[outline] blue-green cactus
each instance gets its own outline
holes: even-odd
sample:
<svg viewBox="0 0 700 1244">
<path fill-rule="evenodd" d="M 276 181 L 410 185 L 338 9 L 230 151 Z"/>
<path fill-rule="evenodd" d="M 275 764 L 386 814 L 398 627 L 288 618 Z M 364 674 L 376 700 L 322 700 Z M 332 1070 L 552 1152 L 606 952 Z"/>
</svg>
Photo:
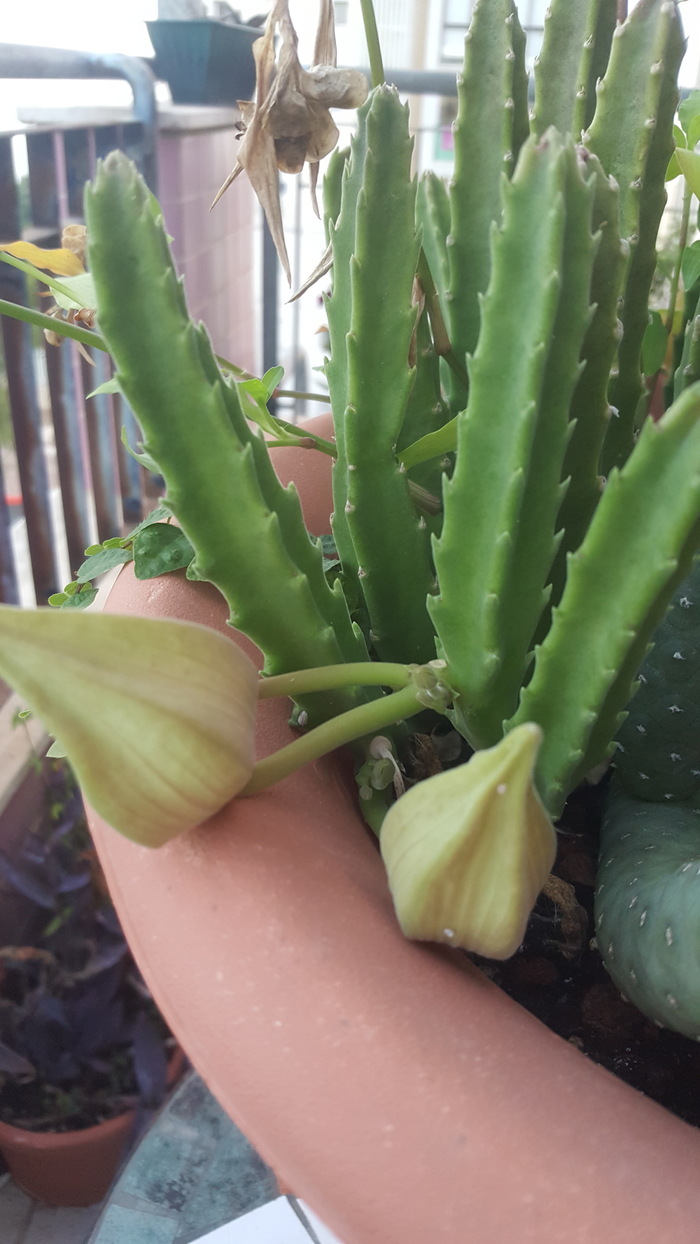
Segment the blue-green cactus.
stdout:
<svg viewBox="0 0 700 1244">
<path fill-rule="evenodd" d="M 654 803 L 630 797 L 618 788 L 609 799 L 603 824 L 595 908 L 596 939 L 611 977 L 624 995 L 657 1023 L 700 1041 L 700 812 L 691 806 Z"/>
</svg>

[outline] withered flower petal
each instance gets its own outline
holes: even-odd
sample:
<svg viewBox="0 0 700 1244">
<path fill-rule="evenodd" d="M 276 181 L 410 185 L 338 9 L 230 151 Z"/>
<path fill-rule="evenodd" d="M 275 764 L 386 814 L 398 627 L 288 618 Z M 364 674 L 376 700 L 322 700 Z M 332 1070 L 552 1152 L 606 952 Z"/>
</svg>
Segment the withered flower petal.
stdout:
<svg viewBox="0 0 700 1244">
<path fill-rule="evenodd" d="M 363 74 L 353 70 L 338 70 L 332 0 L 321 0 L 313 67 L 308 71 L 304 70 L 298 59 L 298 40 L 289 12 L 288 0 L 277 0 L 267 20 L 264 35 L 253 44 L 256 66 L 255 101 L 240 105 L 244 131 L 236 165 L 215 197 L 212 208 L 241 172 L 245 170 L 265 214 L 277 252 L 290 284 L 291 276 L 283 229 L 277 172 L 298 173 L 306 162 L 310 163 L 312 202 L 317 215 L 316 185 L 319 161 L 332 151 L 338 140 L 338 130 L 328 110 L 333 107 L 355 108 L 365 101 L 369 88 Z M 278 29 L 281 37 L 279 53 L 275 58 L 275 34 Z"/>
</svg>

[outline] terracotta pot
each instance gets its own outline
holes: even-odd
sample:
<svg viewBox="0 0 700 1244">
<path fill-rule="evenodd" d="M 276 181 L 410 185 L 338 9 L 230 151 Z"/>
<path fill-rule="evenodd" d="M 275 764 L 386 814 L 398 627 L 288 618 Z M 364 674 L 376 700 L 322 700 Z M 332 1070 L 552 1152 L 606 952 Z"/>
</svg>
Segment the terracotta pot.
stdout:
<svg viewBox="0 0 700 1244">
<path fill-rule="evenodd" d="M 506 1241 L 557 1244 L 690 1244 L 698 1239 L 700 1138 L 697 1132 L 592 1063 L 516 1005 L 455 952 L 408 943 L 397 928 L 378 850 L 361 822 L 343 767 L 329 757 L 255 798 L 236 801 L 200 828 L 156 852 L 134 846 L 93 816 L 92 826 L 112 894 L 134 953 L 163 1013 L 206 1083 L 265 1158 L 347 1244 L 502 1244 Z M 127 570 L 112 591 L 109 610 L 192 619 L 225 632 L 224 611 L 216 591 L 181 578 L 137 583 Z M 265 701 L 260 710 L 258 748 L 261 756 L 290 739 L 285 704 Z M 312 460 L 321 472 L 321 529 L 327 529 L 329 468 L 326 460 L 302 453 L 305 470 Z M 284 474 L 294 469 L 293 451 L 284 451 Z M 305 491 L 310 514 L 315 499 Z"/>
<path fill-rule="evenodd" d="M 90 1206 L 104 1199 L 125 1154 L 137 1123 L 137 1110 L 129 1110 L 111 1119 L 91 1127 L 66 1133 L 39 1133 L 12 1126 L 0 1121 L 0 1151 L 14 1180 L 24 1191 L 37 1200 L 53 1206 L 70 1207 Z M 186 1065 L 186 1059 L 181 1049 L 177 1049 L 171 1057 L 168 1069 L 168 1086 L 172 1088 L 182 1075 Z"/>
</svg>

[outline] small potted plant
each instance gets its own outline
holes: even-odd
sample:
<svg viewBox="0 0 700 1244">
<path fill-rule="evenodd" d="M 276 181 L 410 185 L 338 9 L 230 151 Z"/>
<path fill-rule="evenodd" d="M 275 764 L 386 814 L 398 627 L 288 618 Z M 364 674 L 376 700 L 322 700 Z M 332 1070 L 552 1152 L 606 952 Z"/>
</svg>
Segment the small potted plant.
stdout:
<svg viewBox="0 0 700 1244">
<path fill-rule="evenodd" d="M 65 762 L 54 762 L 47 772 L 47 813 L 43 824 L 26 838 L 18 856 L 0 855 L 0 869 L 4 878 L 23 899 L 27 929 L 24 943 L 0 948 L 0 1150 L 17 1182 L 38 1199 L 57 1205 L 89 1205 L 103 1198 L 134 1130 L 140 1110 L 159 1104 L 169 1079 L 167 1046 L 173 1043 L 135 967 L 109 897 L 89 834 L 79 792 Z"/>
<path fill-rule="evenodd" d="M 513 0 L 480 0 L 467 37 L 451 185 L 412 177 L 407 113 L 384 77 L 370 2 L 364 11 L 374 79 L 349 153 L 333 155 L 322 187 L 329 248 L 315 275 L 330 274 L 328 388 L 333 421 L 299 429 L 270 418 L 265 404 L 279 376 L 252 378 L 214 354 L 204 328 L 190 322 L 156 203 L 122 156 L 105 160 L 85 200 L 98 334 L 86 339 L 112 353 L 117 382 L 140 420 L 145 453 L 167 481 L 166 515 L 92 553 L 51 614 L 0 610 L 0 668 L 64 743 L 95 813 L 91 823 L 126 934 L 169 1021 L 214 1092 L 280 1172 L 349 1243 L 518 1239 L 694 1240 L 700 1202 L 690 1174 L 700 1149 L 698 1133 L 588 1062 L 499 992 L 462 952 L 500 960 L 518 952 L 537 893 L 547 885 L 566 799 L 609 764 L 644 655 L 700 543 L 700 406 L 696 286 L 689 266 L 672 398 L 659 421 L 648 419 L 645 377 L 659 370 L 676 323 L 677 266 L 660 359 L 650 363 L 649 300 L 670 161 L 697 192 L 697 107 L 684 104 L 674 138 L 683 34 L 676 2 L 644 0 L 620 23 L 616 0 L 551 4 L 529 112 L 524 39 Z M 362 84 L 335 68 L 330 4 L 322 3 L 315 69 L 302 69 L 286 2 L 278 0 L 256 50 L 257 86 L 231 179 L 247 172 L 286 263 L 275 170 L 317 163 L 336 143 L 329 107 L 357 104 Z M 687 966 L 695 936 L 692 901 L 673 916 L 649 896 L 633 921 L 603 899 L 608 958 L 633 944 L 635 966 L 660 947 Z M 130 560 L 102 614 L 84 614 L 93 572 Z M 697 1036 L 698 996 L 686 971 L 680 1030 Z M 615 876 L 634 914 L 638 872 Z M 352 744 L 356 781 L 333 751 Z"/>
</svg>

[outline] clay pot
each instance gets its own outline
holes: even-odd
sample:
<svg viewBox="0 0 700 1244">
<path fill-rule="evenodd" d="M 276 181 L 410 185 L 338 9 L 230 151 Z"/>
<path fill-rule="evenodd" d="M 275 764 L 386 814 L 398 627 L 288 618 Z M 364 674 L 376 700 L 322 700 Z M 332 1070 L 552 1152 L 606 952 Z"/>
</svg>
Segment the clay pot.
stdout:
<svg viewBox="0 0 700 1244">
<path fill-rule="evenodd" d="M 340 761 L 328 757 L 253 799 L 238 799 L 200 828 L 154 852 L 129 843 L 93 815 L 91 824 L 116 907 L 138 963 L 166 1018 L 208 1086 L 265 1158 L 347 1244 L 505 1244 L 601 1244 L 690 1244 L 698 1239 L 700 1134 L 592 1063 L 505 996 L 456 952 L 407 942 L 399 933 L 377 848 L 357 813 L 351 784 Z M 173 577 L 138 584 L 127 567 L 111 593 L 109 610 L 195 620 L 229 634 L 221 601 L 214 589 Z M 259 706 L 259 756 L 288 741 L 287 705 L 268 701 Z M 327 529 L 329 462 L 302 452 L 302 465 L 320 470 L 320 503 L 312 479 L 304 481 L 305 503 Z M 293 451 L 282 451 L 285 474 L 295 470 Z"/>
<path fill-rule="evenodd" d="M 131 1137 L 136 1123 L 136 1112 L 132 1110 L 95 1126 L 78 1131 L 59 1134 L 31 1132 L 0 1122 L 0 1149 L 13 1179 L 28 1194 L 38 1200 L 54 1206 L 89 1206 L 102 1200 L 107 1192 Z"/>
<path fill-rule="evenodd" d="M 94 1126 L 66 1133 L 34 1132 L 0 1122 L 0 1151 L 14 1180 L 24 1191 L 37 1200 L 53 1206 L 70 1207 L 87 1207 L 104 1199 L 126 1152 L 137 1123 L 137 1111 L 133 1109 Z M 168 1069 L 168 1087 L 172 1088 L 182 1076 L 187 1063 L 183 1051 L 177 1048 L 170 1058 Z"/>
</svg>

